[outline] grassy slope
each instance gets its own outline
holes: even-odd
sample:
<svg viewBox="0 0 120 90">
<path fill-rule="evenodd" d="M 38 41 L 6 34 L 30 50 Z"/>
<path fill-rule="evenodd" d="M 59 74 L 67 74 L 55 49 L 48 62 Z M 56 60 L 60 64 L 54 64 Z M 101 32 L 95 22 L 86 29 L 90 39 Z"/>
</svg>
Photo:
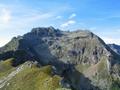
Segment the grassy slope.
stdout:
<svg viewBox="0 0 120 90">
<path fill-rule="evenodd" d="M 52 67 L 50 66 L 46 66 L 39 68 L 34 65 L 32 65 L 32 67 L 26 65 L 22 71 L 18 73 L 15 77 L 11 79 L 5 87 L 0 90 L 56 90 L 58 88 L 62 89 L 61 88 L 61 87 L 59 83 L 61 79 L 62 78 L 56 75 L 52 76 Z"/>
<path fill-rule="evenodd" d="M 12 66 L 12 62 L 13 58 L 12 58 L 5 61 L 1 61 L 0 64 L 0 78 L 1 78 L 8 75 L 10 73 L 14 70 L 16 69 Z"/>
<path fill-rule="evenodd" d="M 50 65 L 39 68 L 35 65 L 33 63 L 31 67 L 29 64 L 23 64 L 24 68 L 21 72 L 20 72 L 13 78 L 8 82 L 6 86 L 1 89 L 0 90 L 70 90 L 68 89 L 62 89 L 59 83 L 61 79 L 62 78 L 56 75 L 53 76 L 52 73 L 52 67 Z M 113 79 L 108 73 L 106 63 L 106 59 L 105 61 L 103 57 L 103 61 L 102 59 L 101 62 L 100 62 L 94 67 L 92 67 L 92 68 L 87 65 L 81 66 L 83 65 L 78 65 L 80 66 L 76 67 L 80 69 L 80 72 L 86 71 L 86 69 L 89 75 L 88 76 L 92 73 L 93 75 L 92 76 L 92 77 L 95 81 L 95 82 L 99 84 L 99 80 L 104 80 L 108 82 L 103 84 L 107 84 L 106 85 L 108 84 L 106 83 L 112 82 L 114 83 L 111 83 L 111 90 L 119 90 L 120 81 L 119 80 L 115 80 L 113 81 Z M 16 69 L 16 68 L 12 66 L 12 62 L 13 58 L 12 58 L 10 59 L 9 59 L 5 61 L 0 62 L 0 78 L 1 78 L 8 75 L 10 73 Z M 97 75 L 95 74 L 93 73 L 98 73 Z M 88 72 L 92 72 L 90 73 Z"/>
</svg>

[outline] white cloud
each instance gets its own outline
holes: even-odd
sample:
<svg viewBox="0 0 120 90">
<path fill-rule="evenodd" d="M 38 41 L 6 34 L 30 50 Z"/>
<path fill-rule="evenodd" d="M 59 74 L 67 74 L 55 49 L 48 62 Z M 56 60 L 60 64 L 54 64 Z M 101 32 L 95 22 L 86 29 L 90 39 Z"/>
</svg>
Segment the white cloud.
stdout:
<svg viewBox="0 0 120 90">
<path fill-rule="evenodd" d="M 37 13 L 34 15 L 32 15 L 24 17 L 25 19 L 26 17 L 26 21 L 35 21 L 48 19 L 52 18 L 54 16 L 53 13 L 40 13 L 42 14 Z"/>
<path fill-rule="evenodd" d="M 115 38 L 103 37 L 102 39 L 108 44 L 113 44 L 114 43 L 120 45 L 120 38 Z"/>
<path fill-rule="evenodd" d="M 76 15 L 77 14 L 73 13 L 69 16 L 69 19 L 73 19 L 72 18 L 76 17 Z"/>
<path fill-rule="evenodd" d="M 60 27 L 64 28 L 74 24 L 77 22 L 73 20 L 70 20 L 60 25 Z"/>
<path fill-rule="evenodd" d="M 63 17 L 61 16 L 57 16 L 56 19 L 61 19 Z"/>
<path fill-rule="evenodd" d="M 2 8 L 0 12 L 0 23 L 5 24 L 9 23 L 11 19 L 11 11 L 5 8 Z"/>
</svg>

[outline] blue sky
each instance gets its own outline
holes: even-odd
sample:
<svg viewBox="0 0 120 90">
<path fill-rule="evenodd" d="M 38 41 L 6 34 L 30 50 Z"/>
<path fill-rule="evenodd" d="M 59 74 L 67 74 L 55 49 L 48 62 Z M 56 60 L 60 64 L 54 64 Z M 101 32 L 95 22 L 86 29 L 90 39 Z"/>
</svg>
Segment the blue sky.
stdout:
<svg viewBox="0 0 120 90">
<path fill-rule="evenodd" d="M 11 38 L 18 35 L 22 35 L 25 33 L 29 32 L 34 27 L 43 27 L 54 26 L 55 28 L 59 28 L 63 30 L 70 30 L 72 31 L 78 29 L 87 29 L 93 32 L 99 36 L 107 43 L 113 43 L 120 44 L 120 0 L 0 0 L 0 46 L 2 46 L 12 39 Z"/>
</svg>

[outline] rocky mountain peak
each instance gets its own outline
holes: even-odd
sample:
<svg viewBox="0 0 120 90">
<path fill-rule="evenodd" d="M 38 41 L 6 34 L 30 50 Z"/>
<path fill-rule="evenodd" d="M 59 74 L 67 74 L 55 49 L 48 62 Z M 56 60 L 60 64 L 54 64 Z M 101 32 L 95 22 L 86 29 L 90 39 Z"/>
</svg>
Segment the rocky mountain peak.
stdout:
<svg viewBox="0 0 120 90">
<path fill-rule="evenodd" d="M 73 87 L 77 90 L 100 90 L 98 89 L 91 89 L 91 87 L 86 87 L 86 84 L 84 85 L 85 81 L 86 82 L 86 78 L 80 78 L 79 72 L 80 73 L 81 73 L 91 80 L 93 85 L 100 87 L 102 90 L 106 90 L 111 84 L 109 80 L 111 80 L 111 76 L 113 78 L 119 78 L 120 76 L 120 55 L 116 54 L 108 45 L 106 45 L 102 39 L 93 33 L 89 31 L 85 30 L 79 30 L 68 32 L 70 31 L 62 31 L 53 27 L 36 27 L 38 28 L 33 28 L 31 32 L 27 33 L 24 35 L 19 37 L 15 37 L 7 44 L 4 47 L 0 48 L 0 60 L 2 60 L 13 57 L 15 58 L 14 62 L 16 66 L 30 60 L 39 62 L 41 66 L 42 65 L 51 65 L 56 67 L 57 73 L 59 72 L 60 76 L 63 72 L 63 75 L 66 76 L 72 86 Z M 98 79 L 100 80 L 96 80 L 96 78 Z M 91 82 L 87 80 L 89 83 Z M 104 80 L 104 84 L 103 86 L 103 82 Z M 65 72 L 66 75 L 64 75 Z"/>
<path fill-rule="evenodd" d="M 29 33 L 37 35 L 41 37 L 48 37 L 57 36 L 61 36 L 62 35 L 60 30 L 59 29 L 55 29 L 55 28 L 51 26 L 49 27 L 41 27 L 33 28 L 31 32 Z"/>
<path fill-rule="evenodd" d="M 67 36 L 74 38 L 93 38 L 95 35 L 91 32 L 87 30 L 75 30 L 77 31 L 73 31 L 67 34 L 70 34 Z"/>
<path fill-rule="evenodd" d="M 32 31 L 22 36 L 16 37 L 15 37 L 6 45 L 2 48 L 0 50 L 3 51 L 8 51 L 13 50 L 13 51 L 21 49 L 26 50 L 38 57 L 43 59 L 43 63 L 45 61 L 50 62 L 54 59 L 61 61 L 65 63 L 69 62 L 75 64 L 83 64 L 81 63 L 90 64 L 94 64 L 98 63 L 101 59 L 101 57 L 106 56 L 107 60 L 111 55 L 112 53 L 110 48 L 104 43 L 104 41 L 97 36 L 91 32 L 87 30 L 78 30 L 70 32 L 62 31 L 51 26 L 49 27 L 41 27 L 33 28 Z M 47 55 L 49 56 L 46 56 Z"/>
</svg>

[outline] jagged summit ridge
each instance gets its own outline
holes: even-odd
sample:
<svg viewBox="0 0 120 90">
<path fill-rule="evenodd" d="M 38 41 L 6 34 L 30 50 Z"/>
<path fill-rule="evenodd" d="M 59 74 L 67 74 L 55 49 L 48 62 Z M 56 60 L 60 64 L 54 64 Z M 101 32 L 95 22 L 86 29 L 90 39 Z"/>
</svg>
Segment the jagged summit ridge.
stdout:
<svg viewBox="0 0 120 90">
<path fill-rule="evenodd" d="M 51 57 L 52 60 L 54 55 L 54 59 L 58 59 L 62 61 L 63 62 L 70 62 L 75 64 L 77 63 L 81 63 L 96 64 L 99 60 L 100 62 L 100 58 L 104 55 L 109 58 L 112 52 L 111 51 L 107 45 L 106 46 L 103 40 L 102 40 L 97 36 L 96 35 L 89 31 L 79 30 L 70 32 L 64 31 L 59 30 L 52 27 L 39 27 L 37 28 L 33 28 L 32 31 L 22 36 L 15 38 L 14 38 L 4 47 L 0 49 L 0 50 L 5 52 L 6 51 L 14 51 L 18 49 L 23 49 L 32 53 L 33 53 L 33 51 L 38 55 L 36 56 L 40 58 L 42 57 L 46 54 L 50 56 L 47 57 Z M 42 50 L 43 52 L 41 53 L 40 51 Z M 45 59 L 44 57 L 43 59 Z M 44 52 L 46 53 L 43 53 Z"/>
<path fill-rule="evenodd" d="M 61 36 L 62 34 L 60 30 L 59 29 L 55 29 L 55 28 L 51 26 L 49 27 L 41 27 L 33 28 L 31 32 L 29 33 L 37 35 L 42 37 L 43 36 L 47 37 L 48 36 Z"/>
</svg>

